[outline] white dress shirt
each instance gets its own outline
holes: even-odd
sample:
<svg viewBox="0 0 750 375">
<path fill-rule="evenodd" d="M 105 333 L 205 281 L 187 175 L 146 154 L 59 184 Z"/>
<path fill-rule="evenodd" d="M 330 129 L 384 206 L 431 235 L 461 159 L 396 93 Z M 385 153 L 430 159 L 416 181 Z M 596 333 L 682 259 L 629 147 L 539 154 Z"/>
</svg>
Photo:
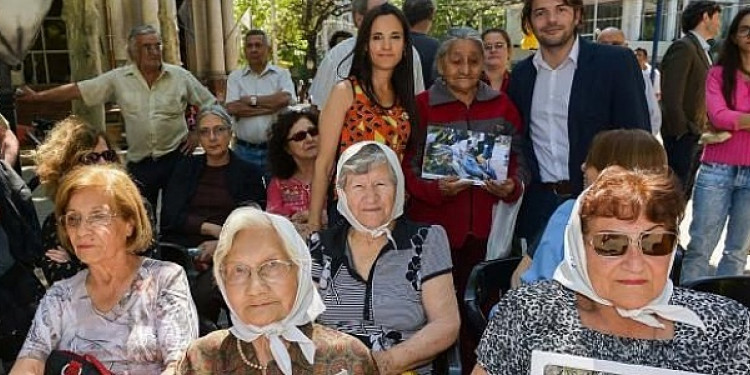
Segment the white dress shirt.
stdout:
<svg viewBox="0 0 750 375">
<path fill-rule="evenodd" d="M 532 61 L 537 71 L 530 112 L 530 132 L 535 154 L 537 158 L 542 182 L 553 182 L 565 180 L 569 180 L 569 172 L 568 163 L 569 159 L 568 116 L 571 89 L 579 53 L 579 42 L 577 37 L 567 58 L 556 69 L 552 69 L 543 59 L 541 51 L 537 51 Z"/>
<path fill-rule="evenodd" d="M 319 66 L 316 74 L 309 90 L 311 103 L 315 105 L 322 111 L 332 90 L 336 83 L 348 77 L 351 68 L 352 60 L 352 52 L 356 44 L 356 37 L 352 37 L 343 41 L 338 44 L 328 52 Z M 425 90 L 424 82 L 419 54 L 416 49 L 412 47 L 414 82 L 415 95 Z"/>
<path fill-rule="evenodd" d="M 273 94 L 280 91 L 288 92 L 291 96 L 290 105 L 296 103 L 297 99 L 293 82 L 289 71 L 283 68 L 268 63 L 266 67 L 261 74 L 257 74 L 248 67 L 233 71 L 227 79 L 227 90 L 226 99 L 227 103 L 239 100 L 241 96 L 254 95 L 261 96 Z M 238 117 L 235 132 L 238 139 L 255 144 L 266 142 L 268 138 L 267 132 L 276 118 L 276 114 L 247 117 Z"/>
<path fill-rule="evenodd" d="M 650 75 L 650 69 L 644 69 L 642 71 L 645 87 L 645 95 L 647 102 L 652 132 L 652 134 L 657 135 L 661 129 L 662 119 L 661 109 L 659 106 L 656 91 L 656 84 L 660 84 L 660 79 L 657 74 L 655 77 L 654 83 L 651 82 Z M 656 73 L 658 73 L 657 69 Z"/>
</svg>

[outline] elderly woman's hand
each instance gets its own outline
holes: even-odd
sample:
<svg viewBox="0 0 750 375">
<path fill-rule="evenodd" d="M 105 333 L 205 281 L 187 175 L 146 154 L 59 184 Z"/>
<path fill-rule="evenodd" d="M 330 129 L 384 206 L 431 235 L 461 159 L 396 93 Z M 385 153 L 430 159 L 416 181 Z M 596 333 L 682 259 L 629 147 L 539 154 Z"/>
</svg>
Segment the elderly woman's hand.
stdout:
<svg viewBox="0 0 750 375">
<path fill-rule="evenodd" d="M 398 373 L 393 371 L 392 360 L 391 356 L 389 351 L 372 351 L 371 353 L 373 358 L 375 361 L 378 370 L 378 374 L 382 375 L 393 374 Z"/>
<path fill-rule="evenodd" d="M 466 189 L 472 185 L 472 181 L 462 180 L 455 176 L 450 176 L 445 178 L 438 180 L 438 186 L 440 191 L 442 195 L 447 197 L 454 196 Z"/>
<path fill-rule="evenodd" d="M 70 255 L 67 251 L 60 246 L 56 248 L 50 249 L 46 251 L 45 255 L 51 260 L 55 262 L 60 264 L 67 263 L 71 260 Z"/>
<path fill-rule="evenodd" d="M 513 192 L 515 188 L 515 182 L 511 179 L 507 179 L 507 180 L 500 182 L 492 180 L 485 180 L 484 185 L 481 185 L 483 189 L 492 194 L 501 198 L 505 198 Z"/>
<path fill-rule="evenodd" d="M 209 241 L 205 241 L 198 246 L 201 251 L 200 255 L 197 256 L 197 261 L 203 263 L 210 263 L 212 259 L 217 246 L 218 242 L 217 240 L 211 240 Z"/>
</svg>

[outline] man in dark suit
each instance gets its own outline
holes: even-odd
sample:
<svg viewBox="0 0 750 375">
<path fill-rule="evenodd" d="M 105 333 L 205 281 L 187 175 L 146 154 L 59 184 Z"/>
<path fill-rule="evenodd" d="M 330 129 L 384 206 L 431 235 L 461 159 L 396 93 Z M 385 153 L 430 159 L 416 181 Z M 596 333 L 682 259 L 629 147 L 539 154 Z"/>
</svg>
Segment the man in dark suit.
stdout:
<svg viewBox="0 0 750 375">
<path fill-rule="evenodd" d="M 650 125 L 642 75 L 632 52 L 623 48 L 594 44 L 578 36 L 577 28 L 582 22 L 583 0 L 525 0 L 522 12 L 522 27 L 525 33 L 533 32 L 539 43 L 539 52 L 516 65 L 511 76 L 508 93 L 519 109 L 525 124 L 526 155 L 532 176 L 532 183 L 526 189 L 526 194 L 518 223 L 518 235 L 533 242 L 559 204 L 581 192 L 583 187 L 582 165 L 593 137 L 600 131 L 618 128 L 639 128 L 649 131 Z"/>
<path fill-rule="evenodd" d="M 669 164 L 683 184 L 686 195 L 690 195 L 702 148 L 698 141 L 707 127 L 707 117 L 705 99 L 705 84 L 707 72 L 712 62 L 709 51 L 710 47 L 708 40 L 716 36 L 720 30 L 720 7 L 715 1 L 691 1 L 682 13 L 681 26 L 685 36 L 671 44 L 664 56 L 661 63 L 662 79 L 662 97 L 663 115 L 662 134 Z"/>
<path fill-rule="evenodd" d="M 440 42 L 435 38 L 428 35 L 433 23 L 436 11 L 436 6 L 434 0 L 405 0 L 402 9 L 409 24 L 413 44 L 420 56 L 425 89 L 429 89 L 435 79 L 436 69 L 434 65 L 434 61 Z"/>
</svg>

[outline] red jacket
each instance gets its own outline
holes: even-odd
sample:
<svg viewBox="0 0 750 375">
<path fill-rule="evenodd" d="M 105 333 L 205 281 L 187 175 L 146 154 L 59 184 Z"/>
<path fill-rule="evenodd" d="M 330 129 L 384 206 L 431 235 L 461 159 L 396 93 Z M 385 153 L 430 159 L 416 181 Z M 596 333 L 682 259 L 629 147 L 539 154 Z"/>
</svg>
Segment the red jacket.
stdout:
<svg viewBox="0 0 750 375">
<path fill-rule="evenodd" d="M 477 130 L 512 136 L 512 142 L 508 176 L 514 180 L 516 188 L 504 201 L 513 202 L 519 198 L 523 191 L 521 182 L 528 184 L 528 176 L 523 162 L 522 147 L 522 124 L 520 116 L 515 106 L 505 94 L 493 90 L 481 81 L 475 100 L 469 107 L 456 99 L 448 90 L 443 80 L 438 79 L 430 89 L 419 94 L 416 99 L 420 122 L 407 149 L 402 165 L 410 198 L 406 214 L 414 221 L 442 225 L 446 230 L 453 249 L 460 248 L 469 234 L 473 234 L 476 238 L 484 239 L 488 237 L 491 225 L 492 206 L 500 199 L 477 186 L 473 186 L 452 197 L 444 197 L 439 190 L 437 180 L 428 180 L 420 178 L 427 125 L 436 125 L 468 130 Z"/>
</svg>

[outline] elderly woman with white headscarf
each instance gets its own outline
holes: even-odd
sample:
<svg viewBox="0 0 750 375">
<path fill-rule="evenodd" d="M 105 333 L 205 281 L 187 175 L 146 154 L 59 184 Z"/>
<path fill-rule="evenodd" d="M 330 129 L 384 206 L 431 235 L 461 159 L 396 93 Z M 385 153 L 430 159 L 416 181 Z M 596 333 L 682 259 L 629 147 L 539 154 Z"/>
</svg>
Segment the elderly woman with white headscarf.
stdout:
<svg viewBox="0 0 750 375">
<path fill-rule="evenodd" d="M 676 231 L 684 209 L 683 193 L 674 177 L 662 172 L 630 171 L 610 166 L 577 200 L 565 232 L 564 260 L 555 272 L 553 280 L 526 285 L 507 294 L 499 303 L 499 310 L 488 326 L 477 350 L 478 363 L 472 374 L 528 374 L 533 363 L 532 352 L 552 352 L 635 365 L 675 370 L 682 374 L 750 374 L 750 311 L 739 303 L 720 296 L 674 287 L 668 277 L 673 261 L 678 238 Z M 632 374 L 645 372 L 631 368 Z"/>
<path fill-rule="evenodd" d="M 372 349 L 380 374 L 398 374 L 412 370 L 422 374 L 432 372 L 431 361 L 455 342 L 460 324 L 451 271 L 452 267 L 448 240 L 445 230 L 439 226 L 414 223 L 402 218 L 404 199 L 404 178 L 397 155 L 388 147 L 375 142 L 360 142 L 347 149 L 341 156 L 337 166 L 336 190 L 338 197 L 338 209 L 347 222 L 312 236 L 313 276 L 327 309 L 319 318 L 319 322 L 357 337 Z"/>
<path fill-rule="evenodd" d="M 288 219 L 253 208 L 238 208 L 228 217 L 222 229 L 214 256 L 214 273 L 219 289 L 229 308 L 233 328 L 213 332 L 191 344 L 177 368 L 178 374 L 295 374 L 376 374 L 375 364 L 367 348 L 355 338 L 314 323 L 316 318 L 325 308 L 312 282 L 309 250 Z"/>
</svg>

